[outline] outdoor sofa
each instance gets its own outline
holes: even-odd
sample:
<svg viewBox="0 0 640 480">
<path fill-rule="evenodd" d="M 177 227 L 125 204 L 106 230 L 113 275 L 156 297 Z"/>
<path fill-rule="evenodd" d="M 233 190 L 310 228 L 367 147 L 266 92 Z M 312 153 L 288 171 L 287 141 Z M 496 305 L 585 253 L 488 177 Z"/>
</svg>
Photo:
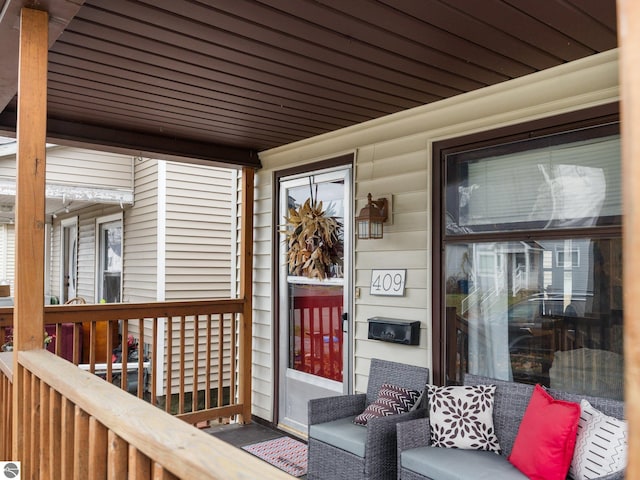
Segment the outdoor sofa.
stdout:
<svg viewBox="0 0 640 480">
<path fill-rule="evenodd" d="M 512 451 L 520 425 L 535 386 L 512 382 L 501 381 L 485 377 L 466 374 L 464 381 L 464 385 L 496 385 L 493 408 L 493 424 L 500 448 L 499 454 L 493 452 L 467 449 L 434 447 L 430 445 L 431 436 L 430 419 L 426 417 L 397 424 L 398 478 L 402 480 L 453 480 L 458 479 L 491 480 L 514 479 L 523 480 L 528 478 L 511 464 L 507 459 Z M 624 406 L 622 401 L 551 390 L 546 391 L 555 399 L 579 403 L 583 399 L 587 400 L 591 406 L 606 415 L 622 421 Z M 603 476 L 589 477 L 610 480 L 624 478 L 624 471 Z M 578 447 L 574 450 L 569 455 L 577 455 Z"/>
</svg>

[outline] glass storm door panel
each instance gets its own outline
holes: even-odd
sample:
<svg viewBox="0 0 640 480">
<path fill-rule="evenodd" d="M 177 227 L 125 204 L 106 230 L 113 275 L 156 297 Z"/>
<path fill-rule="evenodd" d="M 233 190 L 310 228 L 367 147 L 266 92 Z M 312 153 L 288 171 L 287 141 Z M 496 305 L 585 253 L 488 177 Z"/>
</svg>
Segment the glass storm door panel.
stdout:
<svg viewBox="0 0 640 480">
<path fill-rule="evenodd" d="M 121 302 L 122 255 L 122 222 L 119 218 L 118 220 L 99 223 L 99 270 L 98 297 L 100 302 L 113 303 Z"/>
<path fill-rule="evenodd" d="M 74 217 L 70 222 L 62 224 L 62 239 L 63 243 L 62 254 L 63 275 L 61 304 L 77 296 L 77 221 Z"/>
<path fill-rule="evenodd" d="M 281 269 L 279 289 L 280 309 L 280 373 L 279 424 L 306 433 L 308 399 L 344 393 L 348 387 L 348 351 L 346 314 L 350 299 L 348 295 L 351 227 L 350 217 L 351 207 L 351 169 L 344 168 L 317 172 L 300 177 L 283 179 L 280 184 L 280 209 L 278 218 L 282 220 L 281 231 L 288 230 L 288 234 L 281 233 L 279 251 Z M 314 218 L 313 222 L 303 223 L 303 218 Z"/>
</svg>

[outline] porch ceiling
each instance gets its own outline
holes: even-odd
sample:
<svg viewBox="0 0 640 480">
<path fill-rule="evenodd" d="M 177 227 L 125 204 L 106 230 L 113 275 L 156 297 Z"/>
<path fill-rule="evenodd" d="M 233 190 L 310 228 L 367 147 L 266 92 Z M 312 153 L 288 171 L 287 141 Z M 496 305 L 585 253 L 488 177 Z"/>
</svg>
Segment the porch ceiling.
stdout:
<svg viewBox="0 0 640 480">
<path fill-rule="evenodd" d="M 186 157 L 259 167 L 258 152 L 539 71 L 617 47 L 616 0 L 377 0 L 86 0 L 78 9 L 79 0 L 41 0 L 52 15 L 48 97 L 48 128 L 51 141 L 66 144 L 78 143 L 111 150 L 153 154 L 163 158 Z M 18 15 L 26 0 L 5 0 L 0 19 L 0 133 L 14 135 L 16 114 Z"/>
</svg>

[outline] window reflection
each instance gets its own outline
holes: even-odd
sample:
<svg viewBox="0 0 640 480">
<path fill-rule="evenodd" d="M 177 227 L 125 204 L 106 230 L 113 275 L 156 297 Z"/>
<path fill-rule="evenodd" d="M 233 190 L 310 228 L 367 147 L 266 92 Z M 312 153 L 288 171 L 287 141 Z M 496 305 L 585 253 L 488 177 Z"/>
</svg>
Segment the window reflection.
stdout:
<svg viewBox="0 0 640 480">
<path fill-rule="evenodd" d="M 447 322 L 448 351 L 456 357 L 449 360 L 449 380 L 460 382 L 465 371 L 500 379 L 542 384 L 553 388 L 613 398 L 622 398 L 623 382 L 622 343 L 622 247 L 620 238 L 597 239 L 571 238 L 528 241 L 455 243 L 446 245 L 445 256 Z"/>
<path fill-rule="evenodd" d="M 564 136 L 559 134 L 554 141 L 548 139 L 529 141 L 447 156 L 447 181 L 445 199 L 447 216 L 446 234 L 462 234 L 516 230 L 538 230 L 579 228 L 603 225 L 619 224 L 621 212 L 620 141 L 619 135 L 611 135 L 557 145 Z"/>
</svg>

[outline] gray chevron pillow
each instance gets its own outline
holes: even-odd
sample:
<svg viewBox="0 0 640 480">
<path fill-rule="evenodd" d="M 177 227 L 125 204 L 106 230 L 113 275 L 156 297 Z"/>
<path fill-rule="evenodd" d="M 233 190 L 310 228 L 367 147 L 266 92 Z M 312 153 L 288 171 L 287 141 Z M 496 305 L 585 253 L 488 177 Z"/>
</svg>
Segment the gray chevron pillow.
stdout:
<svg viewBox="0 0 640 480">
<path fill-rule="evenodd" d="M 427 391 L 429 406 L 429 418 L 431 430 L 431 445 L 435 447 L 469 449 L 493 451 L 497 453 L 501 450 L 495 431 L 493 421 L 493 412 L 495 385 L 459 386 L 452 386 L 442 387 L 427 385 Z"/>
<path fill-rule="evenodd" d="M 360 425 L 366 425 L 370 419 L 412 411 L 421 394 L 418 390 L 413 390 L 389 384 L 383 384 L 379 390 L 377 399 L 368 406 L 362 413 L 355 417 L 354 423 Z"/>
</svg>

